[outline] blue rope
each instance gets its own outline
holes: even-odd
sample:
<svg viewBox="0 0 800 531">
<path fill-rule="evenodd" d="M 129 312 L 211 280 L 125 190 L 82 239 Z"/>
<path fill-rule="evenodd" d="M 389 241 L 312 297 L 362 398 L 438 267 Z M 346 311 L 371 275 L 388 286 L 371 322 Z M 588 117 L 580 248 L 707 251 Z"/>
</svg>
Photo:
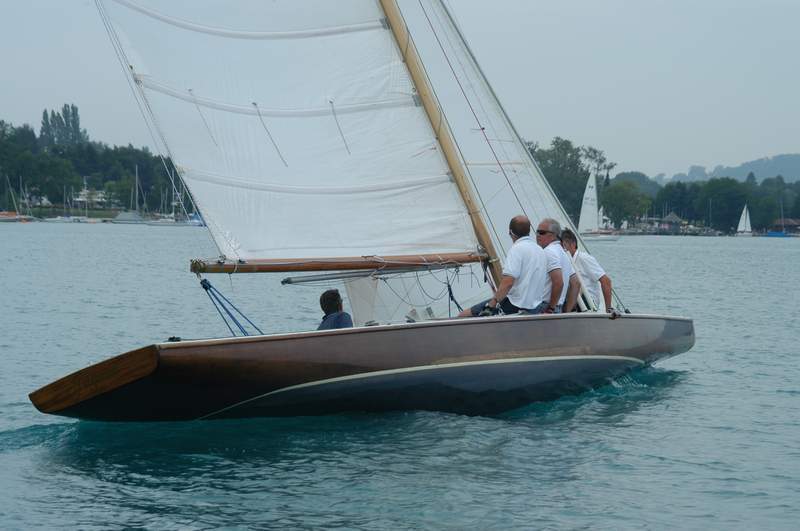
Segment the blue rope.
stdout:
<svg viewBox="0 0 800 531">
<path fill-rule="evenodd" d="M 226 319 L 219 308 L 215 299 L 211 294 L 207 288 L 206 292 L 210 299 L 213 305 L 218 312 L 223 321 L 230 330 L 232 336 L 236 335 Z"/>
<path fill-rule="evenodd" d="M 210 283 L 207 279 L 202 279 L 201 284 L 228 328 L 234 336 L 236 335 L 222 311 L 223 310 L 228 317 L 244 336 L 249 335 L 246 329 L 233 313 L 232 310 L 239 314 L 245 320 L 260 334 L 263 335 L 263 332 L 239 309 Z"/>
</svg>

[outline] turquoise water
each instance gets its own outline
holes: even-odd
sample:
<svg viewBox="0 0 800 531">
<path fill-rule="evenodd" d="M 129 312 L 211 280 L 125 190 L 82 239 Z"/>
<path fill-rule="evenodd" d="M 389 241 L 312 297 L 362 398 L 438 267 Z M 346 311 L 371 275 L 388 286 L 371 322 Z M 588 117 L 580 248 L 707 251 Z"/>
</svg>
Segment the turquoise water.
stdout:
<svg viewBox="0 0 800 531">
<path fill-rule="evenodd" d="M 591 528 L 744 528 L 795 529 L 800 518 L 800 281 L 800 239 L 631 237 L 592 246 L 626 304 L 636 312 L 693 316 L 698 344 L 688 353 L 579 396 L 530 406 L 493 419 L 423 412 L 307 418 L 160 424 L 110 424 L 73 421 L 39 414 L 26 399 L 29 392 L 65 374 L 109 356 L 175 335 L 187 338 L 225 335 L 227 331 L 188 269 L 188 258 L 215 254 L 204 229 L 99 225 L 3 224 L 0 235 L 0 528 L 209 528 Z M 234 278 L 216 277 L 216 285 L 267 331 L 309 330 L 318 322 L 317 288 L 281 287 L 277 276 L 242 275 Z"/>
</svg>

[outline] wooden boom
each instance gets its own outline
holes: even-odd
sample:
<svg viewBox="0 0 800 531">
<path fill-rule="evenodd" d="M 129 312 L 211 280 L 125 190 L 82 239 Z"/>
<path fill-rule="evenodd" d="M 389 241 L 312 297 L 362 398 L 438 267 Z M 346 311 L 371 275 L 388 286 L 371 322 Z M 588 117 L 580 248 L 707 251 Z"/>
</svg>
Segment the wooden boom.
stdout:
<svg viewBox="0 0 800 531">
<path fill-rule="evenodd" d="M 403 269 L 413 266 L 439 268 L 483 261 L 487 259 L 486 254 L 476 253 L 442 253 L 436 254 L 387 256 L 336 257 L 326 258 L 317 258 L 257 259 L 239 262 L 231 261 L 218 261 L 194 259 L 191 263 L 191 271 L 195 273 L 242 273 L 275 272 L 326 271 L 351 270 L 364 270 L 373 269 L 380 270 Z"/>
</svg>

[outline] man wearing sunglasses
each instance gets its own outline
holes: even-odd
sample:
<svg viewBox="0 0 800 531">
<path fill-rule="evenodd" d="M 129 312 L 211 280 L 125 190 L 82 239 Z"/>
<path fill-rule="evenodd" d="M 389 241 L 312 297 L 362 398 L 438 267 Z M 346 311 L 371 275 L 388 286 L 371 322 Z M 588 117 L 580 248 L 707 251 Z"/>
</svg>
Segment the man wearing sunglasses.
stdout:
<svg viewBox="0 0 800 531">
<path fill-rule="evenodd" d="M 504 262 L 501 281 L 493 298 L 479 303 L 462 311 L 459 317 L 471 317 L 497 314 L 500 309 L 504 314 L 523 313 L 537 314 L 544 312 L 548 306 L 545 296 L 547 258 L 544 252 L 530 236 L 531 225 L 529 219 L 521 214 L 511 219 L 509 226 L 509 235 L 513 242 Z"/>
<path fill-rule="evenodd" d="M 550 274 L 546 293 L 549 303 L 546 313 L 570 312 L 577 302 L 577 297 L 580 292 L 580 282 L 572 267 L 571 260 L 560 243 L 561 227 L 558 221 L 551 218 L 545 218 L 539 224 L 536 231 L 536 241 L 544 250 L 548 258 L 548 273 L 559 269 L 562 278 L 556 279 Z"/>
</svg>

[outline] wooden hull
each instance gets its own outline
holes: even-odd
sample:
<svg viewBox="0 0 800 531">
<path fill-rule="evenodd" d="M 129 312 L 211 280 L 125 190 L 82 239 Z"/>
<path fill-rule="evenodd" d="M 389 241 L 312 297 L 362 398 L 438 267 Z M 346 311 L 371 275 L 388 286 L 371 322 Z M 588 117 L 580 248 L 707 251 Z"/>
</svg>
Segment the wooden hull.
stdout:
<svg viewBox="0 0 800 531">
<path fill-rule="evenodd" d="M 491 414 L 589 389 L 630 370 L 689 350 L 695 342 L 692 320 L 655 316 L 625 315 L 615 320 L 601 313 L 464 319 L 253 337 L 187 341 L 152 345 L 110 359 L 67 376 L 30 394 L 31 401 L 41 412 L 86 419 L 114 421 L 155 421 L 328 414 L 347 411 L 432 410 L 471 414 Z"/>
</svg>

